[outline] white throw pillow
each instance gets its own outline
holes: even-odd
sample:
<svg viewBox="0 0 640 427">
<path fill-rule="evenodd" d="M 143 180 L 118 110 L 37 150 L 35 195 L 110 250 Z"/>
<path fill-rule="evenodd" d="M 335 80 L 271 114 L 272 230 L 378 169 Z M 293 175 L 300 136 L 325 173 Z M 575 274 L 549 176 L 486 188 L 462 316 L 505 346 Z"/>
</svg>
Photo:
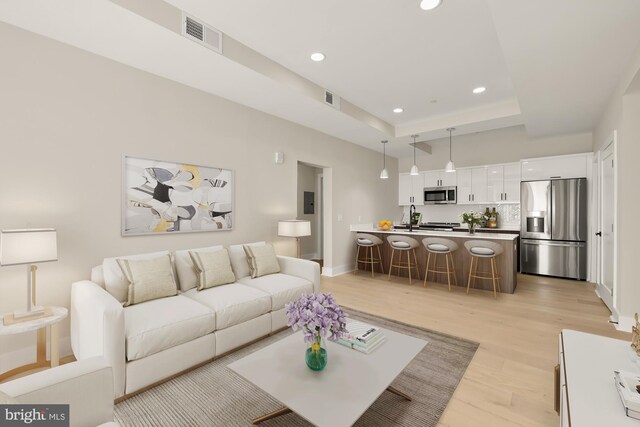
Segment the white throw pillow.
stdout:
<svg viewBox="0 0 640 427">
<path fill-rule="evenodd" d="M 232 268 L 237 279 L 245 277 L 250 276 L 250 272 L 245 251 L 244 250 L 244 246 L 264 246 L 266 243 L 263 241 L 261 242 L 250 243 L 246 245 L 233 245 L 228 248 L 229 254 L 231 261 Z"/>
<path fill-rule="evenodd" d="M 272 244 L 269 243 L 265 245 L 245 245 L 244 247 L 250 272 L 251 278 L 255 278 L 280 272 L 280 268 L 276 254 Z"/>
<path fill-rule="evenodd" d="M 200 291 L 217 286 L 233 283 L 235 282 L 235 277 L 231 267 L 228 251 L 225 249 L 213 252 L 195 251 L 190 251 L 189 254 L 198 273 L 198 283 L 197 290 Z"/>
<path fill-rule="evenodd" d="M 128 290 L 128 298 L 124 305 L 127 306 L 161 298 L 177 295 L 177 283 L 176 285 L 171 259 L 169 253 L 155 258 L 138 260 L 128 259 L 118 259 L 117 261 L 129 283 Z"/>
<path fill-rule="evenodd" d="M 168 251 L 157 252 L 119 257 L 105 258 L 103 262 L 103 270 L 105 289 L 120 302 L 123 303 L 127 301 L 128 297 L 128 290 L 129 282 L 117 262 L 118 259 L 128 259 L 135 260 L 156 258 L 162 255 L 169 255 Z"/>
<path fill-rule="evenodd" d="M 191 289 L 196 287 L 198 283 L 198 274 L 191 258 L 188 252 L 213 252 L 222 250 L 225 248 L 219 244 L 215 246 L 176 251 L 174 254 L 175 269 L 176 269 L 179 285 L 182 292 L 186 292 Z"/>
</svg>

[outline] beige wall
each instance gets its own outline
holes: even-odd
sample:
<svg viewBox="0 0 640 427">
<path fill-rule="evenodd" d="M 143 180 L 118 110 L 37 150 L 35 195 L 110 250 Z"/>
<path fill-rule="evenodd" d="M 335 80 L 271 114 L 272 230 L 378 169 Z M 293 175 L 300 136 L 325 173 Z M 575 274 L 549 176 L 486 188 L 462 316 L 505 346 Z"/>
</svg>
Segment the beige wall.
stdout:
<svg viewBox="0 0 640 427">
<path fill-rule="evenodd" d="M 524 158 L 540 157 L 588 152 L 592 151 L 592 138 L 591 133 L 585 133 L 533 139 L 528 136 L 524 126 L 515 126 L 506 128 L 457 136 L 453 132 L 452 156 L 456 167 L 463 167 L 514 162 Z M 421 170 L 433 170 L 444 169 L 449 157 L 449 141 L 448 137 L 427 142 L 433 147 L 432 154 L 417 151 L 417 164 Z M 412 157 L 400 158 L 399 165 L 400 171 L 408 172 L 414 162 Z"/>
<path fill-rule="evenodd" d="M 302 257 L 322 257 L 319 253 L 319 245 L 320 237 L 317 232 L 320 215 L 319 209 L 320 205 L 319 203 L 320 195 L 318 189 L 318 175 L 322 170 L 302 163 L 298 163 L 297 198 L 298 198 L 297 209 L 297 219 L 310 221 L 311 231 L 311 236 L 301 238 L 301 253 Z M 304 192 L 314 192 L 314 214 L 304 214 Z"/>
<path fill-rule="evenodd" d="M 640 78 L 640 50 L 621 79 L 618 86 L 594 131 L 594 151 L 597 152 L 607 144 L 613 131 L 617 132 L 616 160 L 617 196 L 616 216 L 615 220 L 617 232 L 616 241 L 617 258 L 616 275 L 617 290 L 614 303 L 622 329 L 630 329 L 634 313 L 640 312 L 640 287 L 636 265 L 637 246 L 640 239 L 640 231 L 638 224 L 637 213 L 640 209 L 638 185 L 640 181 L 640 170 L 637 163 L 640 158 L 640 91 L 637 84 Z"/>
<path fill-rule="evenodd" d="M 391 180 L 378 180 L 381 164 L 381 154 L 298 125 L 4 24 L 0 22 L 0 46 L 2 65 L 0 115 L 1 143 L 0 168 L 4 182 L 0 186 L 0 228 L 54 226 L 58 231 L 60 261 L 41 265 L 39 270 L 38 299 L 41 304 L 68 306 L 71 282 L 89 277 L 90 268 L 107 256 L 264 240 L 276 240 L 278 252 L 292 254 L 295 247 L 291 239 L 277 239 L 277 220 L 297 216 L 296 191 L 297 162 L 301 161 L 331 168 L 331 217 L 327 220 L 332 226 L 330 254 L 334 268 L 351 265 L 353 247 L 349 223 L 370 222 L 397 213 L 397 160 L 389 159 L 388 164 Z M 123 154 L 150 158 L 231 168 L 235 171 L 235 227 L 234 231 L 124 238 L 120 236 L 121 192 L 121 164 Z M 26 279 L 22 267 L 2 267 L 0 271 L 0 313 L 24 308 L 26 296 Z M 0 371 L 6 370 L 1 354 L 33 345 L 36 336 L 27 334 L 13 337 L 0 337 Z M 285 163 L 277 166 L 273 159 L 275 151 L 285 152 Z M 61 336 L 68 337 L 68 325 L 66 321 Z"/>
</svg>

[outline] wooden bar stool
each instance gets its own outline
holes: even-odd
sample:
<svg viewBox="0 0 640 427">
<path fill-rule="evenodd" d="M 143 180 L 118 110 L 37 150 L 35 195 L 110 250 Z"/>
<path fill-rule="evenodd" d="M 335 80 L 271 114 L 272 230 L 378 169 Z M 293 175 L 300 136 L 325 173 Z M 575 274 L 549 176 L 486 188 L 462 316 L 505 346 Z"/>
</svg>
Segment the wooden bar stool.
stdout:
<svg viewBox="0 0 640 427">
<path fill-rule="evenodd" d="M 373 235 L 365 233 L 356 233 L 356 239 L 357 249 L 355 266 L 354 271 L 355 275 L 359 269 L 359 263 L 365 264 L 365 272 L 366 270 L 366 265 L 371 265 L 371 272 L 373 278 L 375 276 L 374 269 L 374 264 L 379 264 L 384 275 L 384 269 L 380 249 L 380 245 L 384 244 L 381 239 Z M 364 248 L 364 260 L 360 259 L 359 255 L 361 248 Z M 374 246 L 377 250 L 378 255 L 375 259 L 373 252 Z M 369 256 L 367 259 L 367 250 L 369 252 Z"/>
<path fill-rule="evenodd" d="M 388 277 L 389 281 L 393 267 L 398 268 L 398 272 L 402 269 L 407 269 L 409 277 L 409 284 L 412 284 L 411 270 L 415 268 L 418 276 L 418 280 L 420 280 L 420 272 L 417 261 L 415 250 L 419 245 L 418 241 L 410 237 L 399 235 L 389 235 L 387 239 L 392 249 Z M 400 256 L 396 263 L 394 263 L 394 257 L 395 251 L 400 251 Z M 402 252 L 407 252 L 407 262 L 402 262 Z M 410 254 L 413 253 L 413 263 Z"/>
<path fill-rule="evenodd" d="M 424 238 L 422 242 L 428 253 L 424 282 L 424 287 L 426 287 L 429 273 L 433 271 L 434 283 L 438 274 L 446 274 L 449 291 L 451 291 L 451 276 L 453 275 L 455 285 L 458 285 L 456 273 L 452 253 L 458 249 L 458 245 L 453 241 L 447 239 L 437 238 Z M 439 255 L 444 255 L 446 262 L 446 269 L 438 268 L 437 261 Z M 433 255 L 434 261 L 432 268 L 430 261 Z"/>
<path fill-rule="evenodd" d="M 500 286 L 500 279 L 496 262 L 496 257 L 503 252 L 502 246 L 494 242 L 478 240 L 465 241 L 464 245 L 471 257 L 467 291 L 468 294 L 473 279 L 473 286 L 475 289 L 475 279 L 492 280 L 493 286 L 494 298 L 497 298 L 497 291 L 501 291 Z M 491 272 L 485 271 L 478 272 L 478 264 L 481 258 L 485 258 L 490 260 Z"/>
</svg>

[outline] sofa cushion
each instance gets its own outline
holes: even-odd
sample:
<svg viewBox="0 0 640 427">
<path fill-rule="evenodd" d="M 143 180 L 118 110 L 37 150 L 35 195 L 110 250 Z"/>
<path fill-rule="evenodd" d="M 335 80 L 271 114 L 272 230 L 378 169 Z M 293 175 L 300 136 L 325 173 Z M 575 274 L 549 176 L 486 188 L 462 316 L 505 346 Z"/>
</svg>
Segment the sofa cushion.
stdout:
<svg viewBox="0 0 640 427">
<path fill-rule="evenodd" d="M 246 277 L 238 280 L 239 283 L 259 290 L 271 296 L 271 300 L 272 312 L 284 308 L 284 305 L 298 298 L 302 293 L 313 293 L 313 284 L 306 280 L 298 277 L 279 273 L 254 278 Z"/>
<path fill-rule="evenodd" d="M 237 283 L 232 284 L 223 285 L 200 291 L 192 289 L 182 295 L 192 299 L 206 306 L 215 312 L 216 318 L 216 330 L 224 329 L 231 326 L 239 324 L 257 317 L 263 314 L 268 313 L 271 309 L 271 296 L 252 287 L 247 286 Z"/>
<path fill-rule="evenodd" d="M 250 272 L 251 279 L 280 272 L 280 268 L 273 244 L 269 243 L 263 246 L 261 245 L 244 245 L 244 248 Z"/>
<path fill-rule="evenodd" d="M 189 254 L 198 273 L 198 284 L 197 288 L 199 291 L 213 287 L 228 284 L 235 283 L 235 276 L 232 270 L 227 249 L 213 252 L 206 252 L 190 251 Z"/>
<path fill-rule="evenodd" d="M 147 253 L 143 254 L 118 257 L 105 258 L 103 261 L 103 272 L 105 289 L 119 301 L 123 303 L 128 299 L 128 290 L 129 282 L 125 276 L 117 261 L 119 259 L 124 259 L 139 260 L 156 258 L 162 255 L 168 255 L 169 251 L 161 251 L 159 252 Z"/>
<path fill-rule="evenodd" d="M 143 302 L 176 295 L 178 291 L 170 255 L 166 254 L 155 258 L 139 260 L 127 259 L 118 259 L 117 262 L 125 275 L 129 283 L 128 288 L 128 296 L 124 306 L 138 304 Z"/>
<path fill-rule="evenodd" d="M 231 245 L 228 249 L 232 267 L 236 278 L 240 278 L 245 277 L 250 275 L 249 267 L 246 255 L 244 248 L 245 245 Z M 261 242 L 250 243 L 246 246 L 263 246 L 267 243 L 263 241 Z"/>
<path fill-rule="evenodd" d="M 191 299 L 178 294 L 177 296 L 164 298 L 126 307 L 124 313 L 127 359 L 130 361 L 142 358 L 190 341 L 213 332 L 215 328 L 215 313 L 207 307 Z"/>
<path fill-rule="evenodd" d="M 224 249 L 224 247 L 220 245 L 215 246 L 176 251 L 174 254 L 175 267 L 177 274 L 181 292 L 185 292 L 197 286 L 197 272 L 190 256 L 188 252 L 215 252 Z"/>
</svg>

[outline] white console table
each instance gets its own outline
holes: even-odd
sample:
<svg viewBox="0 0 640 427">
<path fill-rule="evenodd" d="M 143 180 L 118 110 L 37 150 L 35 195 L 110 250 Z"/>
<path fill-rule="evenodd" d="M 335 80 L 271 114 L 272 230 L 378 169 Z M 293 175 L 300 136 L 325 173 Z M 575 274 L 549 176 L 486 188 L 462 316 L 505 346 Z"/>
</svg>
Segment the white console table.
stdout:
<svg viewBox="0 0 640 427">
<path fill-rule="evenodd" d="M 556 409 L 560 414 L 560 427 L 595 427 L 640 426 L 640 421 L 627 417 L 614 384 L 613 370 L 623 370 L 633 372 L 640 372 L 640 367 L 630 359 L 628 351 L 630 342 L 564 329 L 559 336 L 559 364 L 556 370 Z"/>
</svg>

